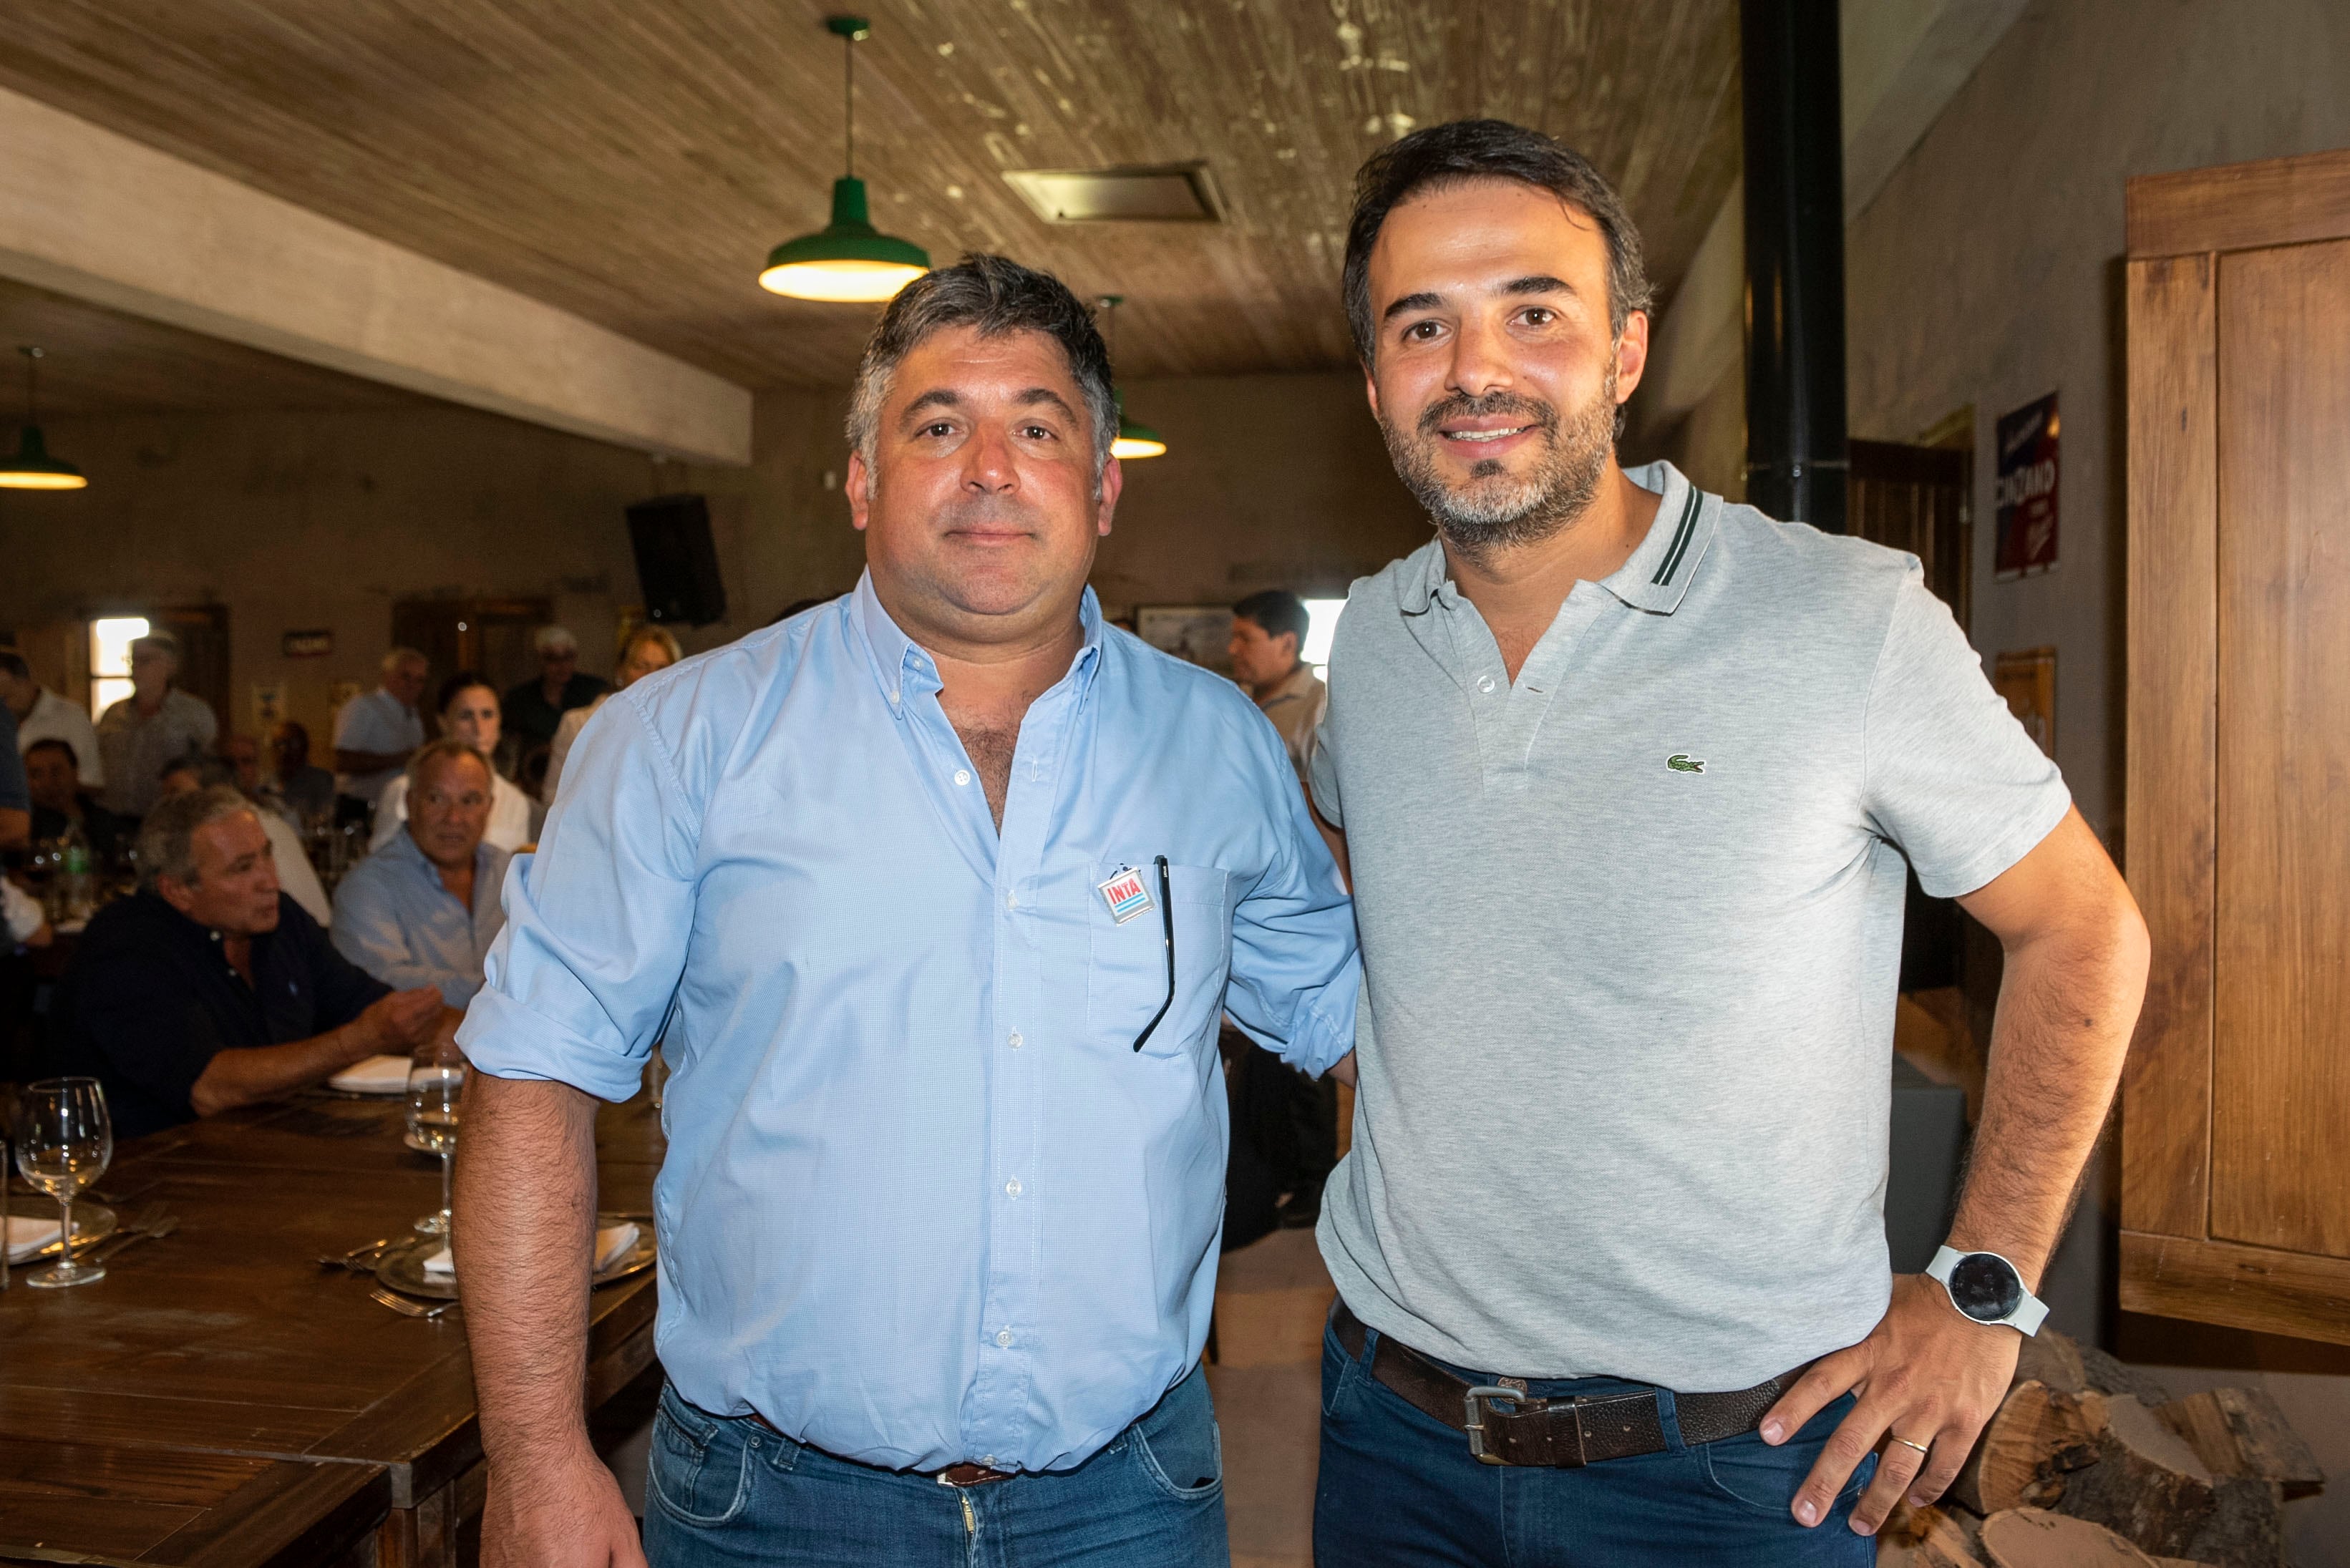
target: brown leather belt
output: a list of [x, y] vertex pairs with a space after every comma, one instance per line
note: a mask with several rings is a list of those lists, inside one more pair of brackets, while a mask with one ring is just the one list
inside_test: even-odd
[[[963, 1462], [932, 1472], [914, 1472], [929, 1475], [940, 1484], [960, 1488], [968, 1488], [1014, 1478], [1018, 1472], [1001, 1471], [974, 1462]], [[785, 1435], [755, 1409], [749, 1417], [762, 1428], [780, 1437]]]
[[[1521, 1379], [1472, 1385], [1383, 1334], [1369, 1367], [1374, 1377], [1423, 1413], [1467, 1435], [1472, 1455], [1486, 1464], [1567, 1468], [1663, 1451], [1669, 1449], [1655, 1391], [1567, 1399], [1529, 1397]], [[1684, 1444], [1694, 1446], [1751, 1432], [1804, 1370], [1800, 1367], [1753, 1387], [1738, 1391], [1674, 1396], [1675, 1413]], [[1360, 1359], [1367, 1334], [1365, 1327], [1340, 1300], [1334, 1307], [1332, 1328], [1350, 1357]]]

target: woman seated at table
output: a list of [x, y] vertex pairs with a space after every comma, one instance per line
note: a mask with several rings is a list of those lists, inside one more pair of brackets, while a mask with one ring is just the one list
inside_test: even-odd
[[[657, 625], [637, 628], [624, 644], [615, 675], [614, 691], [627, 688], [639, 679], [676, 663], [683, 655], [674, 634]], [[547, 770], [539, 797], [550, 808], [556, 799], [564, 765], [584, 726], [612, 695], [607, 691], [585, 707], [567, 711], [562, 717], [550, 748]]]
[[[536, 801], [495, 772], [494, 755], [501, 738], [502, 718], [499, 695], [481, 672], [467, 670], [452, 675], [439, 690], [438, 722], [442, 736], [466, 742], [489, 763], [494, 782], [489, 824], [483, 836], [486, 842], [511, 854], [535, 840], [539, 812]], [[369, 846], [371, 853], [387, 846], [407, 820], [408, 778], [404, 775], [387, 784], [377, 807]]]
[[139, 836], [140, 889], [95, 915], [58, 986], [51, 1030], [57, 1071], [98, 1077], [105, 1089], [118, 1137], [135, 1137], [317, 1084], [375, 1054], [405, 1054], [452, 1032], [459, 1016], [432, 986], [395, 992], [338, 953], [316, 921], [281, 890], [261, 810], [232, 787], [215, 785], [162, 798], [147, 815]]

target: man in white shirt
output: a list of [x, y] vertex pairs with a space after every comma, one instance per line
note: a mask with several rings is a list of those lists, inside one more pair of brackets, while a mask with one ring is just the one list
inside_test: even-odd
[[385, 788], [398, 776], [413, 752], [424, 742], [425, 735], [417, 704], [424, 691], [430, 664], [423, 654], [410, 648], [394, 648], [381, 660], [381, 682], [377, 689], [346, 702], [337, 715], [334, 741], [338, 820], [360, 820], [374, 811]]
[[45, 688], [34, 680], [24, 659], [15, 651], [0, 649], [0, 701], [16, 718], [19, 755], [43, 739], [63, 740], [72, 748], [78, 764], [78, 783], [85, 788], [95, 791], [104, 784], [104, 771], [98, 740], [89, 716], [81, 706]]
[[129, 649], [133, 694], [109, 706], [95, 726], [108, 782], [101, 798], [108, 810], [140, 818], [158, 798], [158, 781], [166, 763], [210, 748], [218, 732], [218, 721], [209, 704], [173, 685], [181, 660], [178, 641], [168, 634], [153, 633], [132, 640]]

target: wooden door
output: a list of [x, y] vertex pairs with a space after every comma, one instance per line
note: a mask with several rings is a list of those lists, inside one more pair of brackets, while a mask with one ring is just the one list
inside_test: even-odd
[[483, 673], [500, 692], [540, 672], [531, 641], [536, 630], [551, 621], [551, 602], [544, 597], [408, 600], [393, 607], [392, 633], [394, 645], [415, 648], [425, 655], [431, 666], [431, 683], [425, 701], [430, 706], [441, 682], [457, 671], [470, 670]]
[[2130, 1309], [2350, 1344], [2350, 151], [2133, 181], [2129, 192], [2129, 524], [2128, 873], [2156, 940], [2147, 1007], [2125, 1078], [2121, 1304]]

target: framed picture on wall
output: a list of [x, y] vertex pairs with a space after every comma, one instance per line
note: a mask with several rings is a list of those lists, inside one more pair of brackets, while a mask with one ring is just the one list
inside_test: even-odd
[[1137, 633], [1146, 643], [1194, 664], [1230, 677], [1228, 649], [1232, 617], [1229, 606], [1138, 606], [1135, 612]]

